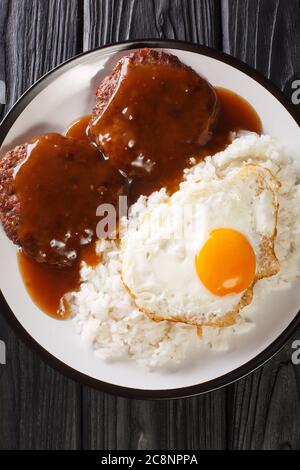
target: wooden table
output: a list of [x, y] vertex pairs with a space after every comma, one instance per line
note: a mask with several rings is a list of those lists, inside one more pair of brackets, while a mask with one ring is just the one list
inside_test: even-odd
[[[213, 393], [189, 399], [157, 402], [128, 400], [101, 393], [73, 382], [46, 365], [16, 337], [0, 315], [0, 338], [7, 344], [7, 366], [0, 366], [0, 448], [9, 449], [260, 449], [300, 449], [300, 368], [291, 363], [291, 342], [269, 363], [251, 375], [228, 387]], [[0, 78], [7, 82], [7, 101], [5, 113], [28, 87], [46, 72], [75, 54], [112, 42], [140, 38], [175, 38], [208, 45], [238, 57], [260, 71], [291, 97], [293, 80], [300, 79], [300, 0], [0, 0]]]

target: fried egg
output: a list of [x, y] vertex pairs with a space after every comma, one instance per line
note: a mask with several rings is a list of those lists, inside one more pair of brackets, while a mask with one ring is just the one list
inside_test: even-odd
[[175, 193], [164, 202], [148, 208], [140, 218], [138, 224], [130, 225], [121, 242], [122, 264], [122, 279], [139, 309], [155, 320], [167, 320], [175, 322], [183, 322], [195, 325], [220, 326], [227, 326], [235, 323], [239, 311], [252, 301], [254, 284], [261, 279], [276, 274], [280, 267], [274, 251], [278, 208], [277, 195], [280, 186], [269, 170], [255, 165], [245, 165], [242, 169], [234, 170], [224, 178], [200, 182], [187, 182]]

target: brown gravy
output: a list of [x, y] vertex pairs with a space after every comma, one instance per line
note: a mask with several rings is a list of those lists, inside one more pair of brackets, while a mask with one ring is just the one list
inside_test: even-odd
[[124, 181], [119, 172], [103, 159], [95, 147], [84, 142], [52, 133], [43, 135], [33, 140], [27, 147], [27, 156], [25, 160], [17, 170], [14, 179], [14, 189], [21, 206], [21, 215], [19, 227], [19, 236], [23, 250], [37, 261], [63, 268], [71, 267], [77, 262], [82, 247], [96, 239], [96, 227], [98, 219], [96, 215], [96, 209], [102, 203], [116, 204]]
[[18, 253], [18, 262], [20, 271], [27, 290], [35, 304], [44, 312], [53, 317], [59, 319], [66, 319], [69, 314], [66, 304], [62, 299], [66, 293], [76, 290], [79, 285], [79, 273], [80, 261], [84, 261], [90, 266], [94, 267], [99, 263], [100, 259], [95, 250], [95, 243], [92, 243], [82, 248], [80, 255], [80, 260], [72, 267], [68, 269], [59, 269], [43, 263], [39, 263], [24, 254], [21, 248]]
[[209, 83], [189, 67], [182, 66], [174, 66], [164, 62], [136, 64], [126, 60], [122, 66], [117, 87], [104, 112], [97, 118], [92, 121], [89, 131], [91, 138], [117, 168], [134, 178], [144, 176], [148, 181], [149, 177], [156, 181], [162, 173], [180, 165], [184, 168], [189, 157], [196, 156], [212, 137], [212, 132], [218, 116], [218, 102], [215, 90]]
[[[59, 319], [63, 319], [68, 316], [68, 312], [61, 300], [64, 294], [79, 287], [79, 267], [81, 259], [93, 266], [99, 262], [99, 258], [95, 252], [94, 235], [93, 242], [80, 249], [78, 258], [71, 268], [60, 269], [36, 262], [20, 251], [18, 257], [20, 270], [29, 293], [36, 304], [45, 312]], [[197, 151], [195, 158], [197, 162], [207, 156], [223, 149], [230, 143], [230, 132], [243, 129], [260, 133], [262, 129], [261, 122], [258, 115], [248, 102], [227, 89], [216, 89], [220, 104], [220, 115], [211, 140], [203, 147]], [[153, 178], [133, 178], [131, 185], [131, 203], [141, 194], [148, 194], [164, 185], [172, 192], [177, 189], [179, 182], [182, 178], [182, 169], [193, 164], [187, 159], [172, 160], [172, 166], [169, 161], [160, 167], [160, 174]], [[20, 178], [18, 183], [19, 191], [24, 192], [23, 197], [27, 195], [28, 188], [36, 187], [33, 200], [44, 197], [41, 182], [42, 180], [46, 185], [45, 171], [51, 152], [37, 151], [35, 157], [31, 159], [24, 165], [23, 182]], [[120, 187], [120, 178], [112, 178], [108, 169], [104, 176], [99, 163], [99, 172], [95, 177], [95, 168], [86, 169], [77, 174], [77, 179], [84, 181], [82, 187], [87, 193], [84, 197], [88, 199], [88, 192], [86, 185], [98, 182], [98, 177], [105, 184], [109, 182], [107, 197], [108, 201], [116, 205], [116, 195]], [[53, 207], [63, 201], [62, 194], [65, 197], [70, 174], [67, 163], [67, 173], [56, 168], [52, 175], [47, 171], [47, 185], [61, 189], [52, 202]], [[89, 123], [89, 116], [84, 116], [70, 126], [66, 134], [79, 140], [87, 141], [86, 135]], [[94, 212], [88, 224], [94, 231], [97, 221]], [[75, 217], [82, 216], [83, 206], [75, 208]], [[38, 157], [41, 153], [45, 159], [41, 165], [38, 164]], [[97, 152], [94, 148], [91, 152], [93, 160]], [[29, 178], [30, 182], [28, 186], [24, 184], [25, 178]], [[37, 206], [33, 205], [32, 214], [36, 213]], [[51, 211], [46, 214], [46, 223]], [[94, 198], [91, 205], [94, 211]], [[35, 167], [35, 172], [30, 171]], [[27, 187], [26, 192], [22, 187]], [[97, 200], [97, 205], [102, 201]], [[64, 214], [60, 213], [60, 217]]]
[[142, 177], [134, 179], [131, 184], [130, 199], [130, 203], [134, 202], [141, 194], [148, 195], [154, 191], [162, 187], [166, 187], [170, 193], [177, 190], [183, 175], [183, 170], [203, 160], [206, 156], [215, 154], [215, 153], [225, 149], [231, 142], [231, 133], [246, 130], [260, 134], [262, 131], [262, 124], [258, 115], [252, 106], [242, 97], [227, 89], [221, 88], [216, 88], [216, 92], [218, 97], [220, 106], [219, 115], [211, 140], [194, 155], [192, 161], [190, 158], [174, 160], [171, 165], [167, 164], [160, 167], [160, 173], [153, 178], [149, 177]]
[[65, 133], [66, 137], [72, 137], [72, 138], [88, 142], [90, 142], [88, 137], [89, 125], [91, 119], [91, 115], [85, 115], [77, 119], [70, 125]]
[[79, 270], [77, 266], [64, 270], [49, 266], [49, 265], [37, 262], [23, 253], [21, 249], [18, 253], [18, 262], [20, 271], [27, 290], [35, 304], [44, 312], [58, 319], [64, 319], [68, 317], [68, 312], [64, 304], [61, 300], [66, 293], [77, 289], [79, 281]]

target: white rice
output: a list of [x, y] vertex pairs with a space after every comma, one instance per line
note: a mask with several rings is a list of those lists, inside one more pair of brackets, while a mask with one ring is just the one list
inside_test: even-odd
[[[235, 326], [221, 329], [204, 327], [202, 337], [198, 336], [196, 327], [186, 325], [152, 321], [137, 309], [121, 280], [121, 261], [120, 252], [115, 242], [110, 240], [102, 240], [97, 243], [97, 250], [101, 256], [101, 261], [94, 269], [84, 264], [81, 269], [81, 281], [80, 291], [68, 294], [69, 301], [73, 316], [72, 320], [82, 339], [92, 345], [97, 355], [104, 359], [117, 359], [129, 356], [143, 366], [150, 368], [156, 368], [171, 363], [180, 363], [191, 348], [210, 347], [216, 350], [226, 350], [229, 337], [234, 334], [245, 334], [254, 326], [251, 322], [251, 314], [264, 296], [269, 296], [272, 289], [284, 289], [300, 275], [300, 186], [296, 169], [280, 145], [269, 136], [258, 136], [253, 133], [236, 138], [226, 150], [185, 171], [186, 182], [182, 182], [182, 186], [192, 181], [222, 178], [231, 170], [242, 166], [247, 163], [255, 163], [269, 169], [282, 184], [279, 197], [279, 212], [275, 250], [281, 266], [280, 272], [275, 276], [261, 280], [255, 285], [253, 302], [242, 311]], [[147, 198], [142, 196], [130, 210], [130, 224], [137, 224], [146, 208], [164, 201], [167, 197], [165, 190], [161, 189]]]

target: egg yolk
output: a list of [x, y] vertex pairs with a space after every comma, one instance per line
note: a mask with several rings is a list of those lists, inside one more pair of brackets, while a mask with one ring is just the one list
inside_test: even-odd
[[252, 283], [255, 277], [256, 265], [256, 260], [254, 250], [244, 235], [237, 231], [232, 229], [221, 228], [212, 231], [204, 244], [196, 256], [196, 268], [199, 279], [209, 291], [218, 296], [224, 296], [228, 294], [239, 293], [247, 289]]

